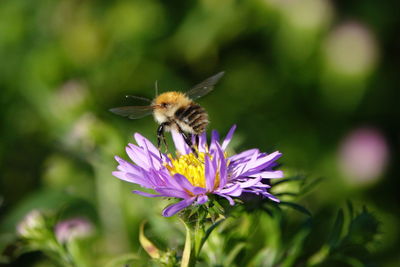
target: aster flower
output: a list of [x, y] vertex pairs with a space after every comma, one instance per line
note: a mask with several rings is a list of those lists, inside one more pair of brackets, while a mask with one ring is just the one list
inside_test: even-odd
[[229, 157], [225, 151], [232, 138], [236, 126], [233, 126], [221, 143], [217, 131], [212, 131], [211, 141], [208, 146], [205, 132], [199, 136], [198, 158], [192, 151], [179, 133], [171, 132], [176, 149], [176, 156], [161, 154], [157, 148], [148, 140], [137, 132], [134, 137], [138, 145], [128, 144], [126, 151], [129, 157], [135, 164], [127, 161], [117, 156], [115, 158], [119, 164], [118, 171], [114, 171], [113, 175], [120, 179], [155, 191], [155, 194], [136, 190], [132, 192], [147, 197], [170, 197], [182, 199], [180, 202], [170, 205], [164, 209], [163, 216], [169, 217], [193, 204], [201, 205], [209, 201], [209, 196], [216, 195], [227, 199], [231, 205], [235, 204], [233, 197], [240, 197], [244, 192], [262, 196], [276, 202], [280, 201], [267, 191], [271, 187], [263, 180], [283, 177], [282, 171], [272, 169], [277, 165], [275, 161], [280, 157], [281, 153], [277, 151], [270, 154], [261, 152], [257, 149], [250, 149]]

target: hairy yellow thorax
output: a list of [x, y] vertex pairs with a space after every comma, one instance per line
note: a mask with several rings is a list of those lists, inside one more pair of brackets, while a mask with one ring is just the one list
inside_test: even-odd
[[154, 100], [154, 104], [159, 105], [160, 105], [164, 103], [185, 105], [189, 104], [191, 101], [187, 96], [182, 93], [173, 91], [172, 92], [168, 92], [161, 94]]

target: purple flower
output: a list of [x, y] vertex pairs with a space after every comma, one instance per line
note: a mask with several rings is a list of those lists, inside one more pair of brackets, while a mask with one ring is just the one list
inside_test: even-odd
[[211, 194], [220, 196], [228, 200], [230, 204], [234, 205], [233, 197], [239, 197], [243, 193], [251, 193], [265, 197], [277, 202], [280, 201], [267, 191], [271, 187], [262, 181], [265, 179], [280, 178], [284, 177], [282, 171], [272, 169], [277, 165], [275, 161], [280, 157], [281, 153], [277, 151], [270, 154], [263, 153], [256, 149], [247, 150], [235, 155], [228, 157], [225, 151], [232, 138], [236, 126], [232, 126], [221, 145], [218, 134], [214, 129], [212, 133], [210, 145], [208, 146], [205, 132], [199, 137], [198, 158], [192, 151], [179, 133], [171, 132], [176, 148], [176, 156], [162, 154], [160, 158], [160, 152], [151, 142], [137, 132], [134, 137], [138, 145], [130, 144], [126, 147], [127, 154], [135, 164], [124, 160], [117, 156], [115, 158], [119, 164], [118, 171], [114, 171], [113, 175], [122, 180], [136, 184], [155, 191], [156, 195], [136, 190], [132, 192], [147, 197], [171, 197], [183, 199], [180, 202], [170, 205], [164, 209], [163, 216], [168, 217], [193, 204], [203, 204], [207, 202]]
[[72, 239], [77, 238], [81, 238], [90, 236], [93, 232], [93, 224], [85, 218], [78, 217], [76, 218], [72, 218], [59, 222], [55, 227], [55, 234], [57, 238], [57, 240], [61, 243], [65, 243]]

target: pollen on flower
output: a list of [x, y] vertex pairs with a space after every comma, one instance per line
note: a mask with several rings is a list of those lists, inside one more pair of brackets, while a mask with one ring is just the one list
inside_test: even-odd
[[195, 154], [191, 153], [184, 155], [180, 155], [176, 158], [174, 158], [170, 155], [168, 155], [171, 161], [171, 164], [165, 164], [165, 166], [168, 170], [171, 176], [177, 173], [181, 174], [187, 178], [190, 183], [194, 186], [205, 188], [206, 187], [205, 172], [205, 159], [206, 153], [199, 153], [197, 158]]

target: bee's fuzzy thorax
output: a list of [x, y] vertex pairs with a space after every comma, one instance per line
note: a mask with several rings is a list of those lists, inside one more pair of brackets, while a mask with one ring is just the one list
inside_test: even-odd
[[153, 102], [155, 105], [159, 105], [163, 103], [178, 104], [182, 105], [186, 105], [190, 103], [191, 101], [186, 95], [180, 92], [172, 91], [173, 92], [168, 92], [161, 94], [155, 98]]

